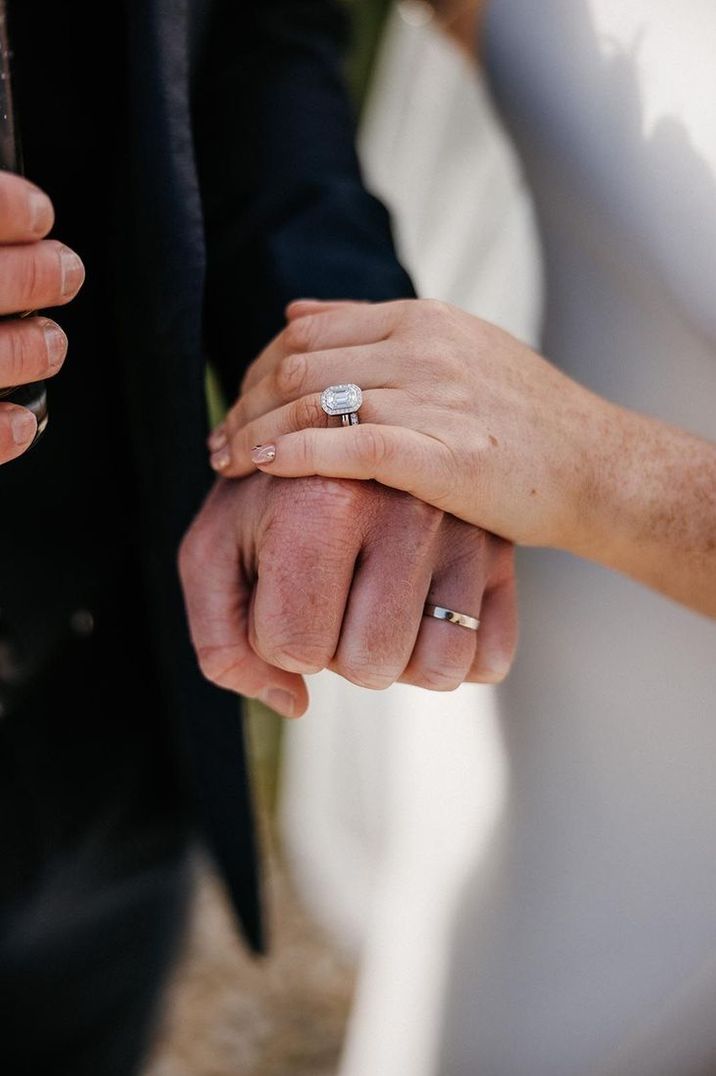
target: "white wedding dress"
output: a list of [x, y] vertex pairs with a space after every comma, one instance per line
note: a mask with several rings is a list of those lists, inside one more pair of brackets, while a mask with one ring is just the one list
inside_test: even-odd
[[[519, 555], [522, 632], [516, 669], [500, 691], [467, 686], [452, 696], [431, 696], [405, 687], [370, 695], [325, 674], [313, 680], [310, 716], [289, 729], [283, 805], [284, 830], [298, 886], [317, 917], [360, 951], [362, 973], [340, 1076], [705, 1076], [716, 1071], [716, 625], [629, 581], [565, 555], [535, 551]], [[543, 350], [567, 371], [608, 397], [716, 439], [716, 3], [701, 0], [494, 0], [488, 24], [488, 67], [536, 201], [545, 249], [547, 300]], [[395, 17], [363, 137], [369, 176], [397, 213], [402, 250], [422, 293], [450, 298], [530, 339], [538, 327], [541, 287], [529, 200], [487, 96], [428, 28], [412, 28]]]

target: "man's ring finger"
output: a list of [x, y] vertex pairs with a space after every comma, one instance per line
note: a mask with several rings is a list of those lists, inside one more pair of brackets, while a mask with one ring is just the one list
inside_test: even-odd
[[429, 603], [425, 603], [423, 615], [428, 616], [464, 627], [474, 631], [478, 630], [480, 623], [478, 619], [467, 614]]

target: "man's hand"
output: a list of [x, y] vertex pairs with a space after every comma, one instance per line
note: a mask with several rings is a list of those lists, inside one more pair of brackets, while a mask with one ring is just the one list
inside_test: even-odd
[[[203, 674], [219, 685], [250, 697], [258, 697], [286, 716], [299, 716], [308, 706], [304, 675], [328, 668], [365, 687], [384, 688], [398, 680], [437, 690], [452, 690], [464, 681], [497, 682], [506, 676], [517, 640], [512, 546], [407, 495], [372, 483], [317, 478], [283, 479], [256, 473], [238, 481], [219, 480], [181, 545], [180, 570], [194, 645]], [[479, 632], [422, 616], [426, 600], [480, 617]]]
[[[0, 171], [0, 317], [65, 304], [75, 296], [84, 281], [84, 269], [79, 256], [58, 241], [44, 239], [52, 227], [54, 218], [53, 207], [47, 195], [21, 177]], [[67, 342], [64, 332], [56, 323], [45, 317], [7, 318], [0, 322], [0, 390], [48, 378], [57, 373], [66, 355]], [[20, 455], [33, 441], [36, 430], [36, 419], [30, 411], [14, 404], [0, 402], [0, 463], [4, 463]]]

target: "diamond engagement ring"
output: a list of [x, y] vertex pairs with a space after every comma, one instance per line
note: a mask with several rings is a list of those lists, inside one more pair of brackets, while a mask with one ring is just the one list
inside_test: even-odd
[[355, 425], [360, 422], [357, 413], [363, 401], [361, 388], [354, 384], [341, 384], [328, 387], [322, 393], [320, 399], [321, 406], [325, 413], [331, 416], [341, 416], [343, 426]]
[[474, 631], [478, 630], [480, 624], [479, 620], [469, 615], [436, 605], [428, 603], [424, 606], [423, 615], [428, 616], [464, 627]]

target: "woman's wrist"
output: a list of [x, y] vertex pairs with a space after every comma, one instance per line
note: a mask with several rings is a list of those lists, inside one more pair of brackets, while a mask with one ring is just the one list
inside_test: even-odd
[[624, 522], [622, 501], [629, 501], [628, 489], [632, 482], [628, 453], [624, 449], [634, 434], [630, 429], [635, 415], [584, 389], [585, 398], [575, 410], [570, 429], [564, 435], [569, 454], [564, 464], [564, 495], [553, 534], [548, 545], [585, 558], [604, 562], [617, 542], [621, 540], [615, 529], [615, 521]]
[[518, 417], [519, 437], [509, 473], [515, 476], [509, 487], [512, 491], [514, 527], [506, 532], [517, 544], [556, 549], [583, 555], [583, 550], [594, 542], [602, 510], [595, 500], [598, 490], [601, 501], [599, 454], [603, 452], [604, 437], [600, 434], [608, 420], [602, 413], [607, 403], [563, 374], [553, 371], [557, 380], [551, 387], [551, 400], [539, 401], [539, 406]]
[[571, 543], [560, 546], [573, 553], [623, 573], [694, 608], [716, 616], [716, 445], [660, 421], [602, 400], [603, 407], [599, 409], [598, 438], [594, 440], [588, 486], [582, 496], [581, 524], [573, 529]]

